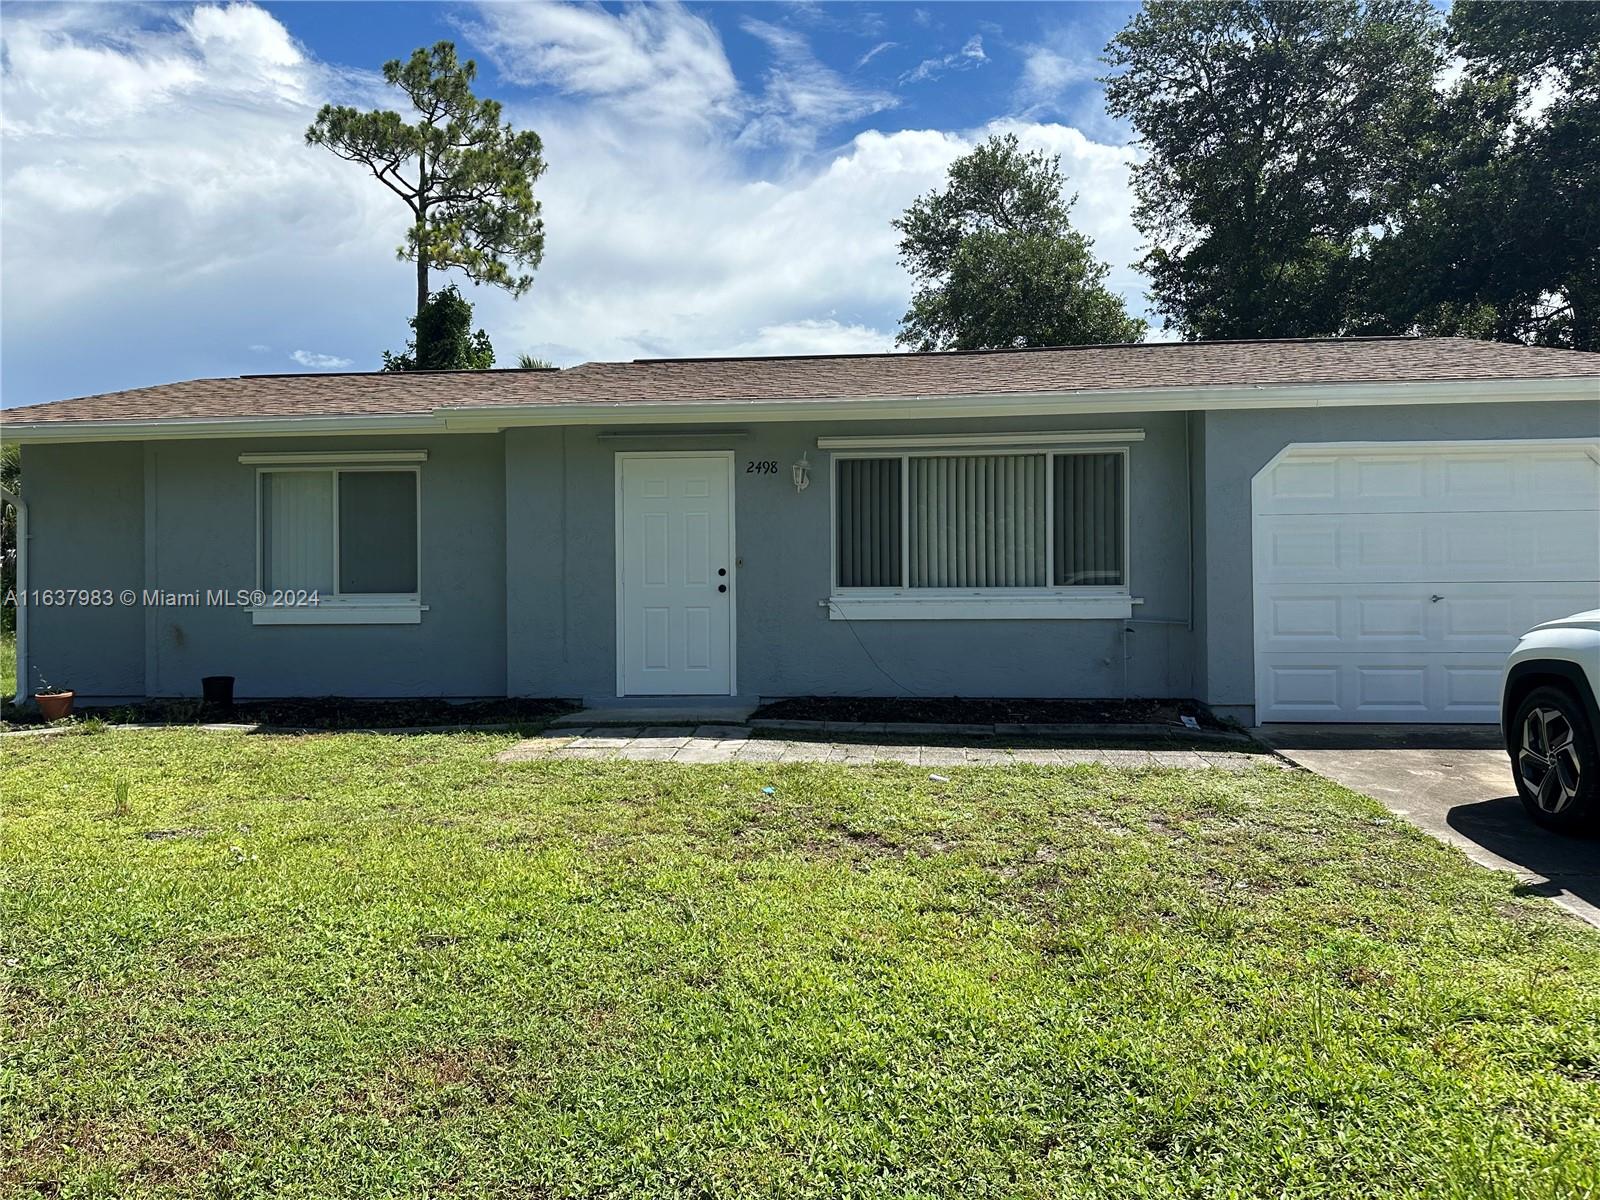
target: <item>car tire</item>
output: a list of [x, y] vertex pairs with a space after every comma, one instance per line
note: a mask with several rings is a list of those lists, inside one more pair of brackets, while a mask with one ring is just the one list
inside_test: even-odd
[[1593, 727], [1578, 698], [1564, 688], [1545, 686], [1533, 690], [1517, 707], [1511, 729], [1511, 756], [1513, 773], [1520, 798], [1529, 816], [1537, 823], [1556, 832], [1572, 834], [1594, 831], [1600, 812], [1600, 751]]

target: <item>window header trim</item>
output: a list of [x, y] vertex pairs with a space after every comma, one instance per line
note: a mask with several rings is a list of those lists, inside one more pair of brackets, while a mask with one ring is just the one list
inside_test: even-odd
[[427, 461], [428, 452], [424, 450], [411, 451], [286, 452], [282, 453], [243, 453], [238, 456], [239, 463], [244, 465], [323, 466], [358, 466], [382, 464], [415, 464]]
[[1141, 429], [1110, 429], [1106, 430], [1054, 431], [979, 434], [905, 434], [889, 436], [849, 436], [817, 437], [818, 449], [851, 450], [879, 449], [905, 452], [921, 448], [990, 447], [1023, 448], [1097, 444], [1116, 445], [1144, 441], [1146, 432]]

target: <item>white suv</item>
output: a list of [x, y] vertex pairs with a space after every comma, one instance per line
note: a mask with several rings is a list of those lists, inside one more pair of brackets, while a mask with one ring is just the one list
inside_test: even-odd
[[1519, 794], [1529, 815], [1541, 825], [1562, 832], [1590, 831], [1600, 827], [1600, 682], [1600, 608], [1540, 624], [1523, 636], [1507, 661], [1502, 690], [1501, 724]]

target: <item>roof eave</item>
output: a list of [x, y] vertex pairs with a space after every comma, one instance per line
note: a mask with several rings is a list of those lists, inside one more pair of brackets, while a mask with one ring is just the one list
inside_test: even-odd
[[641, 401], [543, 405], [440, 408], [435, 411], [449, 429], [464, 431], [545, 425], [661, 423], [687, 423], [735, 416], [746, 421], [900, 419], [1121, 413], [1128, 412], [1256, 409], [1600, 399], [1600, 377], [1497, 379], [1279, 385], [1213, 385], [1177, 388], [1092, 389], [1030, 393], [836, 397], [775, 401]]
[[945, 395], [829, 397], [790, 400], [628, 401], [438, 407], [426, 413], [242, 418], [159, 418], [146, 420], [11, 422], [0, 425], [0, 441], [22, 443], [47, 443], [355, 434], [409, 435], [448, 432], [495, 432], [509, 428], [564, 425], [683, 424], [734, 417], [742, 421], [909, 419], [1098, 414], [1105, 413], [1473, 403], [1516, 401], [1600, 400], [1600, 377], [1579, 377], [1204, 386]]

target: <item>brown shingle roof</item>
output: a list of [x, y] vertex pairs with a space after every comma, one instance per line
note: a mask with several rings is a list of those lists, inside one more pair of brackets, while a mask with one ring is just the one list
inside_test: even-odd
[[934, 396], [972, 396], [1209, 386], [1254, 386], [1544, 378], [1600, 378], [1600, 355], [1455, 338], [1371, 338], [1139, 344], [960, 353], [857, 355], [594, 362], [559, 371], [507, 371], [398, 374], [304, 374], [201, 379], [4, 410], [5, 422], [49, 423], [168, 419], [240, 419], [423, 414], [439, 409], [486, 408], [505, 405], [614, 404], [679, 401], [745, 403]]

